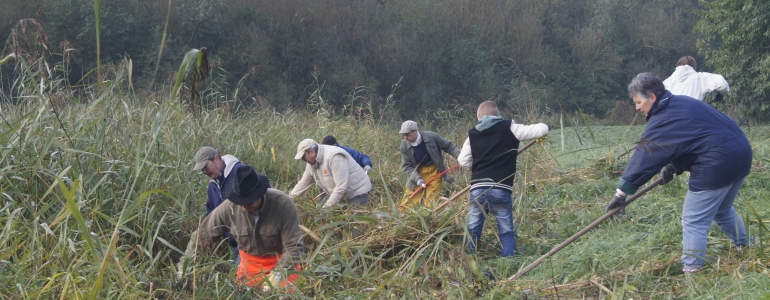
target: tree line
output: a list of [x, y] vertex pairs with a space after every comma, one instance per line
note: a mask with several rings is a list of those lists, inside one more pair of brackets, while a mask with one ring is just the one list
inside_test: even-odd
[[[767, 4], [749, 0], [684, 1], [664, 0], [636, 1], [610, 0], [331, 0], [236, 0], [166, 1], [130, 0], [100, 2], [100, 52], [106, 73], [129, 57], [133, 62], [133, 81], [138, 90], [168, 90], [184, 53], [193, 48], [207, 47], [211, 72], [208, 101], [238, 98], [244, 105], [258, 105], [275, 109], [302, 108], [316, 92], [330, 108], [341, 110], [351, 105], [387, 108], [407, 119], [437, 109], [471, 109], [482, 100], [501, 100], [503, 106], [536, 100], [541, 105], [605, 118], [626, 107], [615, 103], [622, 100], [630, 106], [625, 86], [637, 72], [653, 71], [665, 79], [673, 70], [679, 56], [694, 55], [704, 71], [720, 71], [742, 91], [735, 103], [754, 103], [768, 94], [767, 45], [761, 38], [768, 29]], [[0, 16], [0, 36], [8, 37], [3, 55], [10, 53], [11, 33], [19, 19], [35, 18], [45, 29], [54, 60], [65, 65], [70, 83], [94, 83], [97, 52], [93, 0], [29, 0], [6, 4]], [[755, 43], [754, 59], [764, 57], [761, 64], [724, 54], [724, 43], [733, 48]], [[2, 90], [11, 90], [14, 68], [2, 67]], [[745, 40], [734, 41], [722, 37], [731, 35], [730, 30], [741, 33]], [[750, 17], [738, 13], [747, 5], [755, 5]], [[752, 80], [742, 79], [739, 73], [752, 70]], [[158, 54], [165, 33], [166, 38], [162, 55]], [[742, 23], [743, 18], [754, 18], [756, 22]], [[722, 17], [730, 17], [730, 24], [724, 25]]]

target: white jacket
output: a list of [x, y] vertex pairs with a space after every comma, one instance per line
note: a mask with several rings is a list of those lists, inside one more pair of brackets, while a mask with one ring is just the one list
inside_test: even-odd
[[665, 88], [675, 95], [685, 95], [703, 101], [707, 93], [715, 90], [720, 91], [729, 91], [729, 85], [722, 75], [703, 72], [697, 72], [689, 65], [678, 66], [672, 75], [663, 81]]
[[324, 206], [326, 208], [330, 207], [336, 204], [344, 197], [350, 199], [356, 196], [364, 194], [370, 191], [372, 186], [369, 177], [353, 158], [344, 149], [334, 146], [322, 145], [318, 144], [318, 153], [315, 164], [306, 164], [306, 168], [302, 177], [289, 194], [291, 196], [302, 196], [312, 185], [314, 181], [317, 184], [326, 192], [329, 197]]

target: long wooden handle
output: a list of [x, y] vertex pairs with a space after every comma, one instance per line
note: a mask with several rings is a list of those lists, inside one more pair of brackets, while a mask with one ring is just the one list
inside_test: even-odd
[[[426, 186], [438, 178], [442, 176], [453, 169], [459, 166], [460, 165], [458, 162], [457, 164], [436, 175], [435, 175], [425, 183]], [[425, 188], [421, 186], [413, 192], [410, 196], [410, 198], [414, 197], [416, 195]]]
[[[605, 220], [611, 217], [616, 213], [623, 208], [623, 206], [612, 209], [608, 212], [560, 244], [514, 275], [507, 279], [507, 283], [514, 280], [526, 273], [541, 263], [548, 258], [552, 256], [565, 247], [570, 244], [589, 231]], [[663, 183], [663, 178], [660, 178], [651, 184], [630, 197], [626, 201], [626, 206], [654, 188]]]

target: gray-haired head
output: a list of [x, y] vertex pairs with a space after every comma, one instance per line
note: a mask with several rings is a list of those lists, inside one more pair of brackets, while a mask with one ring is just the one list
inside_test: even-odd
[[651, 94], [655, 95], [659, 100], [666, 90], [664, 85], [660, 77], [653, 73], [647, 72], [638, 74], [634, 77], [628, 87], [629, 96], [633, 98], [633, 96], [637, 94], [641, 96], [645, 99], [649, 99]]

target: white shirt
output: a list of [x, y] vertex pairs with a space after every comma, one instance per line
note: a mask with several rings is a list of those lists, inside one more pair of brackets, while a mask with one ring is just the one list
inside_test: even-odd
[[707, 93], [714, 91], [729, 91], [729, 85], [722, 75], [703, 72], [697, 72], [689, 65], [678, 66], [672, 75], [663, 81], [665, 88], [675, 95], [685, 95], [703, 101]]

